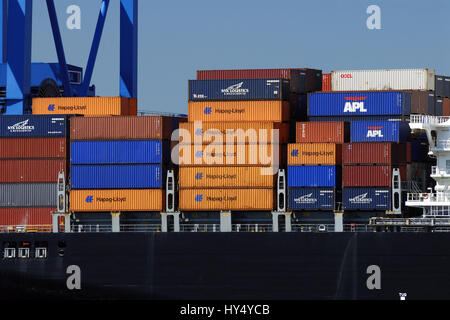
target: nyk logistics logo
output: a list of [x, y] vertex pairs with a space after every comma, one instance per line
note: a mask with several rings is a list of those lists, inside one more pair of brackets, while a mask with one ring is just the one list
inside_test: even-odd
[[304, 204], [312, 204], [317, 202], [317, 199], [316, 199], [312, 197], [313, 195], [311, 192], [310, 194], [304, 195], [298, 198], [296, 198], [294, 199], [295, 203]]
[[367, 113], [368, 110], [365, 108], [364, 101], [368, 98], [366, 97], [347, 97], [343, 98], [347, 101], [345, 104], [344, 109], [344, 113], [355, 113], [359, 111], [361, 113]]
[[364, 193], [364, 194], [359, 195], [353, 198], [351, 198], [349, 199], [350, 203], [355, 204], [369, 204], [373, 201], [372, 200], [371, 198], [367, 198], [368, 193]]
[[243, 82], [240, 82], [240, 83], [233, 85], [225, 89], [222, 89], [221, 92], [225, 95], [245, 95], [249, 93], [249, 89], [246, 89], [242, 88], [243, 84]]
[[35, 127], [27, 124], [29, 123], [29, 119], [27, 119], [27, 120], [17, 123], [11, 126], [8, 126], [8, 129], [10, 133], [29, 133], [35, 130]]
[[385, 136], [382, 133], [382, 131], [383, 127], [381, 126], [379, 127], [370, 127], [366, 128], [368, 129], [366, 137], [369, 138], [382, 138]]

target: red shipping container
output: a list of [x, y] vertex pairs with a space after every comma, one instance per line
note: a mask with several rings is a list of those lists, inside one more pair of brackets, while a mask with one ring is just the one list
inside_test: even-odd
[[331, 91], [331, 74], [322, 74], [322, 91]]
[[343, 165], [356, 164], [403, 164], [411, 162], [411, 143], [405, 143], [397, 144], [393, 143], [348, 143], [343, 146]]
[[334, 143], [341, 144], [349, 141], [350, 135], [350, 127], [349, 123], [341, 122], [297, 122], [296, 125], [296, 143]]
[[57, 183], [58, 173], [62, 170], [67, 173], [66, 160], [0, 160], [0, 183]]
[[52, 219], [51, 212], [56, 210], [56, 208], [5, 208], [7, 209], [2, 208], [0, 211], [0, 226], [29, 226], [52, 225]]
[[443, 111], [442, 116], [450, 116], [450, 99], [448, 98], [443, 98]]
[[399, 168], [400, 172], [401, 180], [405, 181], [407, 176], [407, 172], [406, 165], [396, 166], [384, 166], [364, 165], [359, 166], [343, 166], [342, 178], [343, 180], [342, 187], [391, 187], [392, 183], [392, 174], [393, 168]]
[[67, 156], [66, 138], [0, 138], [0, 159], [14, 159], [59, 158], [66, 158]]

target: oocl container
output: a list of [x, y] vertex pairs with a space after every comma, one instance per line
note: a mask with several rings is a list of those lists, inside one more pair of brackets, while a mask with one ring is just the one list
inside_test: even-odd
[[342, 200], [344, 209], [349, 210], [379, 210], [381, 211], [390, 210], [391, 206], [391, 190], [388, 188], [365, 187], [363, 188], [343, 188]]
[[68, 118], [64, 116], [46, 116], [24, 115], [18, 116], [0, 116], [0, 137], [5, 138], [15, 138], [48, 137], [65, 137], [68, 124]]
[[407, 174], [406, 170], [406, 165], [393, 166], [387, 165], [383, 166], [375, 165], [363, 165], [359, 166], [343, 166], [342, 183], [342, 187], [391, 187], [392, 183], [392, 172], [395, 166], [400, 169], [400, 174], [402, 181], [406, 181]]
[[67, 158], [67, 153], [66, 138], [13, 138], [15, 139], [7, 138], [0, 138], [0, 159], [26, 159], [49, 158]]
[[0, 226], [33, 226], [52, 225], [52, 219], [51, 212], [56, 211], [56, 208], [6, 208], [8, 209], [2, 208], [4, 209], [0, 209]]
[[52, 207], [56, 207], [57, 203], [57, 183], [9, 183], [7, 184], [0, 184], [0, 208], [11, 208], [18, 207], [16, 208], [31, 207], [43, 207], [47, 208]]
[[349, 141], [350, 133], [350, 127], [348, 123], [340, 122], [297, 122], [296, 127], [296, 143], [336, 143], [341, 144]]
[[339, 187], [341, 184], [341, 167], [333, 166], [289, 166], [287, 170], [287, 184], [289, 188], [296, 187]]
[[248, 121], [257, 121], [278, 122], [289, 121], [289, 102], [283, 101], [210, 101], [208, 102], [188, 102], [188, 116], [189, 122], [199, 121], [210, 122], [225, 122]]
[[426, 90], [435, 91], [435, 71], [432, 69], [381, 69], [377, 70], [352, 70], [332, 71], [332, 91], [360, 91], [383, 90]]
[[401, 142], [405, 142], [409, 138], [411, 130], [408, 123], [396, 121], [364, 121], [360, 122], [351, 122], [351, 142], [394, 142], [398, 143]]
[[354, 164], [402, 164], [411, 162], [411, 143], [407, 142], [407, 143], [396, 144], [390, 143], [349, 143], [343, 145], [343, 165]]
[[334, 188], [288, 188], [288, 203], [289, 209], [294, 210], [334, 210], [335, 206], [335, 193], [336, 193]]
[[184, 189], [179, 192], [180, 202], [180, 209], [187, 211], [210, 211], [233, 210], [258, 211], [269, 211], [274, 209], [274, 197], [275, 195], [273, 189]]
[[23, 160], [15, 160], [0, 160], [0, 183], [57, 183], [58, 177], [58, 173], [63, 171], [63, 172], [67, 173], [66, 160], [29, 160], [31, 159]]
[[288, 144], [288, 165], [334, 165], [342, 163], [342, 145], [333, 144], [329, 143], [302, 143], [298, 144]]

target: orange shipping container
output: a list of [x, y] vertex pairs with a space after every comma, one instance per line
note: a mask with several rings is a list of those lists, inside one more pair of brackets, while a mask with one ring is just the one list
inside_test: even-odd
[[164, 207], [165, 197], [163, 191], [160, 189], [147, 189], [143, 190], [137, 189], [139, 190], [72, 190], [70, 193], [70, 210], [76, 212], [111, 212], [134, 211], [161, 211]]
[[276, 143], [288, 143], [289, 127], [286, 123], [266, 122], [229, 122], [225, 123], [213, 122], [199, 122], [180, 123], [179, 128], [186, 131], [187, 136], [184, 136], [184, 132], [180, 131], [180, 143], [197, 144], [202, 144], [217, 143], [219, 136], [224, 143], [227, 138], [238, 143], [272, 142], [272, 137], [275, 132], [274, 130], [278, 130], [278, 141], [273, 141]]
[[342, 163], [342, 145], [333, 144], [329, 143], [301, 143], [297, 144], [288, 144], [288, 165], [336, 165]]
[[98, 116], [106, 116], [137, 115], [137, 99], [117, 97], [72, 97], [70, 98], [34, 98], [32, 101], [32, 112], [36, 115], [60, 115], [64, 114], [75, 115]]
[[180, 209], [187, 211], [210, 211], [233, 210], [258, 211], [269, 211], [274, 209], [274, 197], [275, 195], [273, 189], [185, 189], [180, 191]]
[[179, 181], [180, 189], [205, 188], [273, 188], [275, 184], [276, 175], [267, 175], [264, 169], [269, 169], [262, 167], [181, 167], [179, 170]]
[[350, 135], [350, 130], [349, 123], [341, 122], [298, 122], [296, 125], [296, 143], [336, 143], [341, 144], [349, 141]]
[[206, 102], [203, 101], [199, 102], [188, 102], [188, 116], [189, 122], [199, 121], [210, 122], [224, 122], [247, 121], [258, 121], [281, 122], [289, 120], [289, 102], [283, 101], [210, 101]]

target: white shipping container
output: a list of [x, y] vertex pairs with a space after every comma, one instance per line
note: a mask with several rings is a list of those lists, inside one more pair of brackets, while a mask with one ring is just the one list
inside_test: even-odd
[[426, 90], [435, 91], [435, 73], [434, 69], [381, 69], [377, 70], [352, 70], [332, 71], [332, 91], [360, 91], [383, 90]]

